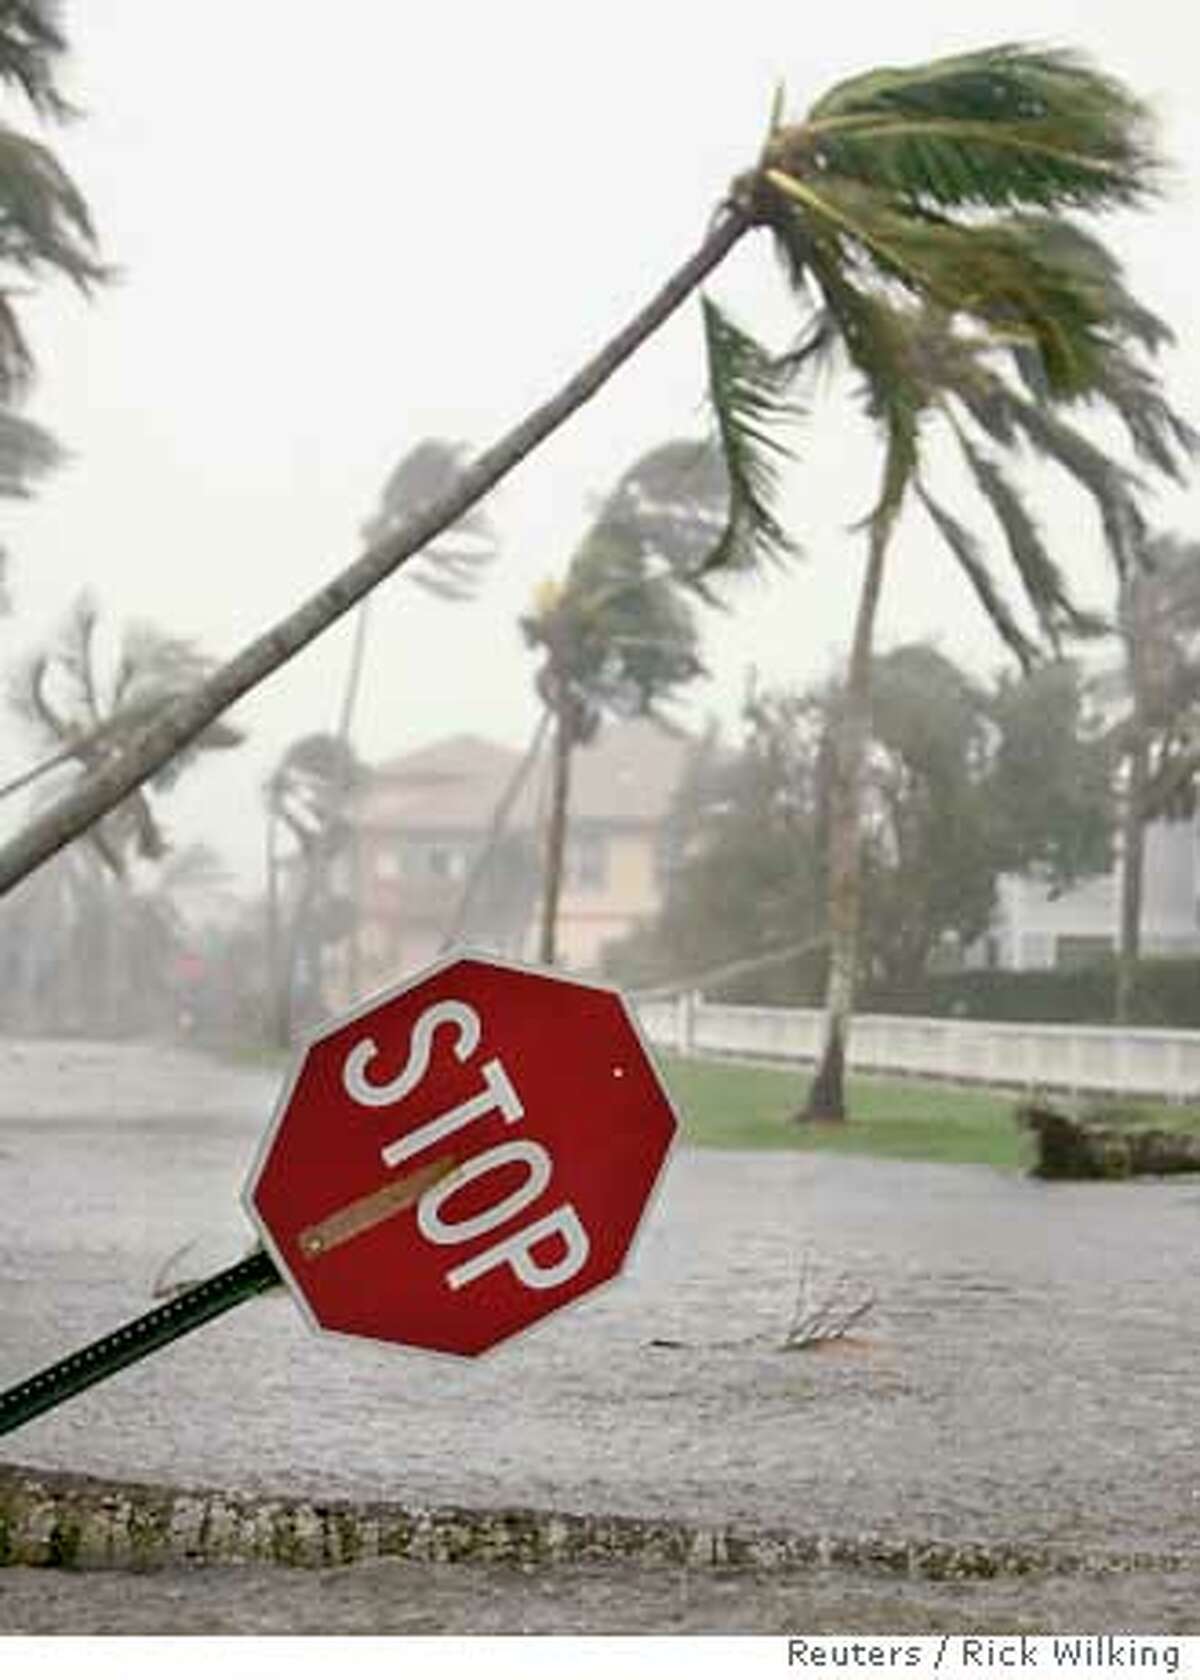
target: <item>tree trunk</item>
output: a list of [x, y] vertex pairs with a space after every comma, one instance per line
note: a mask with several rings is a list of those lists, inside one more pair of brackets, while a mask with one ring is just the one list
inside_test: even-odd
[[1122, 617], [1131, 706], [1131, 747], [1128, 757], [1128, 776], [1121, 819], [1120, 923], [1114, 1007], [1114, 1022], [1127, 1025], [1132, 1016], [1140, 942], [1142, 911], [1146, 797], [1149, 774], [1149, 743], [1146, 725], [1148, 639], [1150, 634], [1147, 591], [1144, 580], [1134, 574], [1127, 583]]
[[[362, 600], [356, 612], [350, 653], [337, 728], [337, 738], [344, 750], [342, 762], [349, 765], [353, 751], [353, 723], [362, 681], [370, 620], [371, 600], [369, 596]], [[348, 846], [350, 921], [346, 936], [346, 987], [350, 1001], [357, 999], [361, 969], [361, 906], [362, 876], [359, 826], [354, 822]], [[350, 789], [345, 790], [347, 801]]]
[[554, 715], [547, 709], [542, 712], [526, 751], [501, 794], [492, 813], [488, 831], [465, 880], [454, 912], [439, 946], [439, 955], [448, 952], [464, 935], [471, 909], [480, 886], [485, 877], [516, 801], [540, 755], [547, 730]]
[[1145, 832], [1143, 813], [1148, 767], [1148, 749], [1143, 735], [1139, 731], [1129, 757], [1128, 780], [1122, 812], [1121, 823], [1120, 922], [1114, 1013], [1116, 1024], [1127, 1024], [1132, 1020], [1137, 968], [1140, 956], [1140, 937], [1142, 914]]
[[571, 741], [568, 710], [560, 685], [558, 704], [555, 708], [552, 759], [551, 799], [545, 850], [539, 961], [549, 967], [556, 963], [556, 933], [567, 829], [570, 776]]
[[799, 1120], [840, 1122], [845, 1120], [845, 1058], [854, 1004], [860, 905], [860, 826], [863, 770], [870, 728], [872, 648], [887, 549], [895, 513], [872, 527], [867, 567], [859, 603], [841, 714], [836, 727], [830, 795], [828, 909], [829, 966], [822, 1051]]
[[299, 653], [408, 559], [459, 519], [530, 453], [580, 408], [692, 293], [752, 225], [745, 212], [731, 206], [692, 255], [622, 330], [554, 395], [473, 462], [448, 491], [409, 518], [202, 683], [164, 710], [163, 714], [130, 742], [129, 749], [43, 812], [0, 849], [0, 895], [102, 817], [159, 770], [234, 703]]
[[281, 929], [277, 818], [268, 810], [266, 826], [266, 941], [267, 983], [270, 1014], [268, 1028], [272, 1041], [277, 1047], [286, 1049], [290, 1043], [290, 1011], [285, 991]]

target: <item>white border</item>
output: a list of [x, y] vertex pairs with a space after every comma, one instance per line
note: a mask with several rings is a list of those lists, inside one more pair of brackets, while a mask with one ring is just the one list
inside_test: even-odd
[[[649, 1213], [661, 1194], [666, 1168], [677, 1146], [682, 1128], [680, 1117], [634, 1009], [618, 987], [575, 977], [564, 970], [501, 958], [472, 946], [455, 946], [452, 951], [399, 982], [365, 998], [351, 1008], [305, 1035], [291, 1053], [291, 1062], [240, 1195], [241, 1203], [312, 1332], [340, 1341], [393, 1347], [433, 1360], [457, 1364], [484, 1359], [541, 1330], [552, 1321], [619, 1282], [640, 1242]], [[673, 1123], [669, 1139], [620, 1262], [614, 1273], [478, 1353], [461, 1353], [329, 1328], [320, 1323], [253, 1202], [254, 1191], [291, 1103], [292, 1097], [309, 1054], [326, 1038], [383, 1005], [401, 997], [444, 970], [467, 961], [611, 995], [620, 1006], [647, 1063]]]

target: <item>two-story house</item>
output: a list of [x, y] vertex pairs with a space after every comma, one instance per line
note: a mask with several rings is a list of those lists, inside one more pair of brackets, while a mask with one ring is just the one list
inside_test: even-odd
[[[462, 943], [519, 958], [535, 957], [548, 786], [548, 755], [530, 771], [508, 815], [500, 842], [489, 846], [495, 814], [522, 762], [522, 754], [477, 735], [456, 735], [375, 765], [351, 810], [353, 841], [339, 861], [337, 888], [355, 904], [354, 924], [344, 943], [327, 955], [326, 998], [335, 1007], [432, 962], [453, 930]], [[661, 829], [691, 747], [691, 739], [644, 718], [604, 725], [595, 741], [573, 756], [569, 827], [558, 926], [560, 963], [579, 972], [596, 971], [603, 946], [654, 914], [660, 902]]]

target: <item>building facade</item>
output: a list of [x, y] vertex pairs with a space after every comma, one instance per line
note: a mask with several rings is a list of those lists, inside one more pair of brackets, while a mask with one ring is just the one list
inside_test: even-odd
[[[1034, 876], [1004, 876], [999, 883], [997, 914], [990, 934], [971, 955], [973, 963], [1013, 970], [1076, 966], [1115, 953], [1119, 946], [1120, 878], [1116, 871], [1088, 879], [1056, 897]], [[1180, 957], [1200, 953], [1200, 827], [1195, 819], [1150, 824], [1145, 839], [1141, 949], [1144, 956]]]
[[[548, 799], [548, 755], [526, 775], [498, 839], [492, 834], [497, 811], [522, 769], [522, 754], [476, 735], [456, 735], [376, 765], [351, 810], [352, 841], [338, 861], [336, 886], [355, 906], [353, 929], [327, 957], [324, 990], [335, 1008], [431, 963], [451, 940], [502, 955], [531, 960], [537, 951], [543, 849]], [[580, 973], [597, 972], [604, 946], [655, 913], [660, 902], [662, 827], [691, 748], [690, 739], [643, 718], [603, 726], [594, 742], [573, 754], [569, 822], [557, 933], [559, 962]]]

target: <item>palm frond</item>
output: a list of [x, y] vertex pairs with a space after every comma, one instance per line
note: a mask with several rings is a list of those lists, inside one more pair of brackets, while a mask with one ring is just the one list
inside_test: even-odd
[[[419, 509], [445, 493], [456, 482], [468, 453], [467, 445], [429, 437], [402, 456], [385, 483], [376, 512], [363, 526], [363, 537], [371, 546], [385, 541], [394, 530]], [[444, 599], [459, 601], [470, 599], [478, 590], [486, 568], [498, 550], [487, 507], [473, 507], [418, 555], [405, 570], [404, 576], [427, 592]]]
[[10, 406], [24, 396], [31, 382], [34, 367], [33, 356], [8, 292], [0, 288], [0, 404]]
[[809, 174], [827, 172], [858, 180], [909, 201], [949, 208], [1081, 207], [1092, 209], [1138, 204], [1153, 189], [1159, 165], [1149, 108], [1116, 79], [1097, 70], [1079, 53], [1006, 44], [906, 67], [879, 69], [837, 84], [812, 106], [804, 123], [777, 132], [770, 153], [783, 168]]
[[997, 632], [1017, 657], [1023, 669], [1031, 669], [1038, 656], [1037, 646], [1023, 631], [990, 571], [977, 538], [918, 481], [916, 494], [942, 537], [958, 562]]
[[795, 371], [784, 368], [756, 340], [742, 330], [708, 296], [702, 299], [709, 390], [718, 440], [728, 479], [728, 513], [720, 538], [688, 580], [702, 591], [711, 573], [752, 570], [771, 563], [782, 564], [801, 553], [773, 510], [780, 460], [792, 454], [776, 430], [804, 412], [790, 394]]
[[1101, 619], [1078, 608], [1073, 601], [1065, 575], [1050, 554], [1017, 486], [992, 456], [977, 447], [960, 431], [957, 438], [970, 473], [1004, 534], [1008, 551], [1020, 578], [1024, 592], [1046, 638], [1057, 654], [1063, 634], [1092, 635], [1104, 633], [1110, 627]]
[[84, 290], [108, 273], [95, 255], [95, 232], [85, 200], [51, 152], [38, 142], [7, 127], [0, 127], [0, 261], [27, 273], [38, 274], [48, 267], [64, 274]]
[[1094, 292], [1096, 313], [1108, 322], [1111, 329], [1120, 340], [1136, 342], [1153, 355], [1174, 342], [1175, 336], [1169, 325], [1140, 302], [1128, 288], [1122, 264], [1104, 242], [1064, 215], [1025, 213], [1008, 218], [1011, 226], [1024, 230], [1030, 243], [1056, 268], [1070, 270], [1079, 286]]
[[707, 559], [726, 528], [730, 486], [724, 460], [712, 439], [679, 438], [651, 448], [627, 469], [602, 504], [593, 528], [594, 535], [631, 547], [645, 559], [663, 561], [676, 581], [686, 581]]
[[60, 119], [73, 114], [72, 108], [59, 91], [54, 78], [54, 60], [65, 52], [67, 43], [59, 24], [60, 7], [55, 0], [6, 0], [0, 10], [0, 83], [19, 87], [33, 108], [42, 115]]
[[1129, 575], [1140, 565], [1147, 525], [1138, 502], [1139, 483], [1135, 475], [1113, 459], [1044, 403], [1033, 402], [1009, 391], [1005, 400], [1014, 423], [1037, 451], [1060, 466], [1093, 499], [1099, 515], [1106, 544], [1119, 578]]
[[[1020, 385], [1002, 377], [987, 341], [962, 337], [927, 311], [918, 351], [928, 366], [928, 379], [944, 399], [953, 399], [987, 438], [1006, 451], [1023, 439], [1041, 456], [1055, 463], [1094, 501], [1101, 519], [1106, 544], [1120, 577], [1140, 564], [1145, 527], [1138, 500], [1144, 486], [1135, 472], [1112, 457], [1064, 419], [1050, 400], [1043, 380], [1034, 380], [1032, 395], [1024, 394]], [[1166, 403], [1149, 372], [1111, 346], [1102, 357], [1097, 385], [1088, 396], [1119, 411], [1144, 458], [1176, 478], [1182, 475], [1182, 456], [1195, 448], [1195, 433]], [[1129, 388], [1120, 388], [1120, 375], [1129, 368]]]
[[839, 264], [822, 250], [814, 253], [814, 273], [850, 361], [865, 381], [867, 414], [881, 426], [886, 438], [885, 466], [879, 497], [864, 523], [881, 527], [895, 518], [918, 465], [920, 421], [931, 395], [914, 353], [921, 331], [919, 314], [912, 310], [904, 310], [849, 283]]
[[0, 497], [25, 498], [32, 494], [32, 480], [45, 475], [63, 461], [63, 451], [52, 436], [40, 426], [15, 413], [9, 408], [0, 405]]
[[1191, 464], [1200, 451], [1200, 434], [1168, 403], [1153, 372], [1127, 352], [1114, 345], [1103, 357], [1088, 395], [1091, 400], [1105, 403], [1123, 423], [1136, 454], [1164, 475], [1182, 484], [1187, 481]]
[[829, 372], [840, 345], [838, 324], [830, 309], [823, 307], [814, 311], [795, 347], [776, 358], [776, 365], [791, 381], [810, 369], [818, 377]]
[[[807, 182], [772, 169], [766, 181], [794, 207], [791, 219], [815, 223], [842, 246], [843, 261], [876, 271], [874, 277], [897, 282], [912, 295], [947, 312], [970, 315], [994, 331], [1035, 347], [1048, 385], [1055, 395], [1075, 397], [1095, 382], [1111, 326], [1104, 290], [1074, 264], [1056, 262], [1026, 218], [1006, 218], [978, 226], [964, 226], [899, 210], [878, 189], [833, 177]], [[806, 261], [811, 272], [824, 271], [829, 263], [811, 237]], [[780, 211], [772, 225], [785, 229], [790, 218]]]

